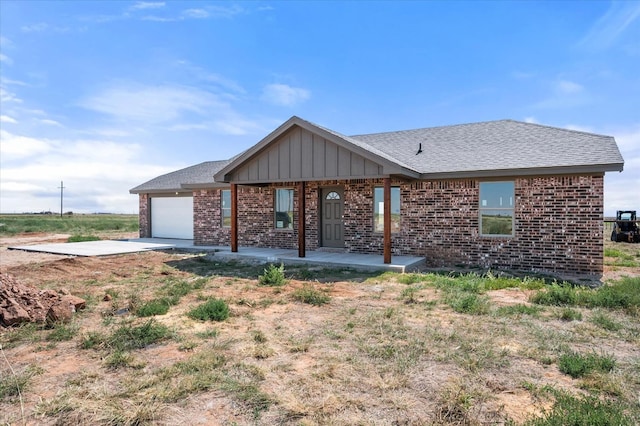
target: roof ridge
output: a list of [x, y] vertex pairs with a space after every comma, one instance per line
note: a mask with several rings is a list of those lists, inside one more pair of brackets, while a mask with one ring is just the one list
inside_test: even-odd
[[591, 136], [606, 137], [612, 137], [610, 136], [597, 133], [580, 130], [572, 129], [561, 127], [544, 124], [530, 122], [508, 119], [499, 121], [508, 121], [517, 123], [545, 128], [570, 132], [587, 135]]
[[485, 124], [494, 123], [507, 122], [519, 124], [535, 126], [545, 128], [593, 136], [609, 136], [597, 133], [571, 129], [561, 127], [523, 121], [511, 119], [499, 119], [497, 120], [491, 120], [475, 122], [446, 125], [429, 127], [425, 127], [401, 130], [378, 132], [353, 135], [349, 136], [353, 138], [377, 135], [381, 135], [395, 133], [406, 133], [424, 130], [428, 130], [445, 129]]
[[390, 131], [386, 131], [380, 132], [352, 135], [349, 137], [359, 137], [364, 136], [379, 135], [391, 133], [397, 133], [410, 132], [429, 129], [430, 130], [435, 129], [452, 128], [466, 126], [482, 124], [503, 122], [505, 121], [518, 122], [517, 120], [507, 119], [500, 119], [498, 120], [490, 120], [477, 122], [463, 123], [454, 124], [437, 126], [427, 127], [420, 127], [409, 129]]

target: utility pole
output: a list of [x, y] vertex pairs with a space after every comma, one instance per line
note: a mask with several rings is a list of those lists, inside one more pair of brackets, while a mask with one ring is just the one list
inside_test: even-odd
[[63, 181], [61, 181], [61, 184], [59, 188], [60, 190], [60, 216], [62, 219], [63, 215], [63, 194], [64, 188]]

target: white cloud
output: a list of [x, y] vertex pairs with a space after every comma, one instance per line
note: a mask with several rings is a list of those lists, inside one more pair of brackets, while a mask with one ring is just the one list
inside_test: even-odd
[[538, 122], [538, 121], [535, 117], [531, 116], [527, 116], [529, 117], [525, 117], [524, 121], [527, 123], [537, 124]]
[[591, 127], [579, 125], [569, 124], [568, 124], [563, 127], [570, 130], [571, 130], [589, 133], [595, 133], [594, 131]]
[[42, 22], [40, 23], [30, 25], [26, 25], [21, 27], [21, 31], [29, 33], [32, 32], [41, 32], [45, 31], [49, 29], [49, 25], [45, 23]]
[[134, 5], [130, 7], [130, 10], [140, 10], [157, 9], [162, 8], [165, 6], [165, 2], [151, 2], [139, 1], [134, 4]]
[[0, 122], [5, 123], [17, 124], [17, 121], [11, 117], [6, 115], [0, 115]]
[[[244, 95], [247, 91], [239, 84], [235, 81], [227, 78], [216, 73], [211, 72], [193, 64], [186, 60], [180, 60], [175, 62], [175, 66], [180, 68], [181, 70], [185, 70], [199, 80], [216, 85], [223, 89]], [[226, 93], [226, 97], [232, 97], [233, 95]]]
[[65, 191], [64, 211], [71, 210], [77, 212], [116, 212], [133, 213], [137, 212], [137, 197], [127, 193], [129, 189], [149, 179], [185, 166], [181, 164], [165, 166], [150, 165], [141, 160], [142, 146], [129, 143], [118, 143], [106, 140], [81, 139], [77, 140], [70, 139], [48, 140], [10, 134], [4, 130], [1, 135], [2, 143], [0, 191], [2, 212], [42, 211], [47, 210], [57, 211], [59, 207], [60, 181], [64, 181]]
[[48, 119], [40, 119], [42, 120], [38, 120], [43, 124], [59, 127], [63, 127], [64, 126], [60, 123], [54, 120]]
[[640, 2], [630, 1], [614, 1], [604, 15], [600, 17], [585, 36], [579, 43], [579, 46], [595, 48], [596, 49], [604, 49], [609, 47], [620, 38], [629, 27], [640, 18]]
[[614, 136], [620, 149], [622, 153], [628, 152], [630, 153], [635, 151], [640, 155], [640, 127], [636, 128], [637, 129], [623, 131]]
[[636, 210], [640, 211], [640, 185], [640, 126], [636, 125], [635, 128], [622, 129], [620, 132], [612, 132], [625, 162], [623, 173], [610, 172], [605, 175], [605, 213], [608, 217], [614, 215], [616, 210]]
[[13, 60], [9, 57], [1, 53], [0, 54], [0, 62], [2, 62], [8, 65], [12, 65], [13, 64]]
[[263, 90], [262, 99], [267, 102], [275, 105], [286, 106], [294, 106], [305, 101], [310, 98], [310, 91], [302, 88], [291, 87], [291, 86], [284, 84], [276, 84], [278, 83], [265, 86]]
[[[66, 33], [71, 31], [72, 29], [69, 27], [53, 26], [47, 23], [41, 22], [29, 25], [25, 25], [20, 28], [22, 32], [27, 33], [55, 32], [56, 33]], [[83, 32], [86, 28], [82, 27], [77, 29]]]
[[13, 134], [1, 128], [0, 133], [0, 152], [3, 162], [6, 161], [25, 158], [49, 152], [52, 148], [51, 142], [46, 140], [41, 140]]
[[573, 94], [582, 92], [585, 88], [583, 86], [577, 83], [571, 81], [565, 80], [559, 80], [556, 84], [555, 88], [557, 92], [564, 94]]
[[198, 89], [180, 86], [157, 86], [129, 85], [107, 89], [81, 102], [81, 106], [123, 120], [130, 120], [151, 123], [165, 123], [175, 120], [185, 113], [194, 113], [200, 115], [207, 115], [211, 108], [222, 106], [214, 94]]
[[211, 15], [210, 14], [209, 12], [203, 9], [187, 9], [182, 12], [182, 16], [186, 18], [202, 19], [207, 18]]
[[0, 102], [7, 103], [11, 102], [16, 103], [22, 103], [22, 100], [19, 98], [13, 93], [8, 91], [3, 87], [0, 86]]
[[588, 104], [591, 100], [588, 92], [583, 85], [576, 82], [565, 79], [559, 79], [549, 84], [551, 92], [548, 97], [534, 104], [532, 107], [542, 109], [559, 109], [576, 107]]

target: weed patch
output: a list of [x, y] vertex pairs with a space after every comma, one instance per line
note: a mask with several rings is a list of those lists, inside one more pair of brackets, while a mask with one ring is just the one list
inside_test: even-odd
[[487, 297], [476, 294], [463, 291], [456, 292], [451, 292], [445, 295], [444, 302], [449, 305], [455, 312], [473, 315], [481, 315], [489, 313], [490, 307], [489, 299]]
[[169, 298], [165, 297], [165, 298], [154, 299], [147, 302], [137, 308], [135, 314], [140, 317], [147, 317], [159, 315], [165, 315], [168, 311], [171, 306], [177, 304], [178, 300], [177, 298]]
[[574, 378], [584, 377], [593, 371], [602, 372], [610, 372], [615, 366], [615, 359], [610, 355], [600, 355], [593, 353], [585, 355], [575, 352], [568, 352], [560, 356], [558, 362], [560, 371]]
[[118, 351], [124, 351], [144, 348], [149, 345], [169, 338], [171, 333], [167, 326], [159, 323], [152, 319], [139, 326], [133, 326], [129, 324], [125, 324], [116, 329], [106, 342], [107, 346]]
[[542, 309], [541, 307], [522, 304], [516, 304], [518, 305], [502, 306], [496, 309], [495, 313], [497, 316], [518, 317], [525, 315], [534, 316], [538, 316]]
[[284, 265], [282, 264], [278, 267], [271, 263], [267, 268], [264, 269], [264, 273], [258, 277], [258, 281], [260, 285], [267, 286], [272, 286], [277, 287], [285, 285], [286, 281], [284, 273]]
[[55, 324], [55, 328], [48, 334], [46, 340], [54, 342], [67, 341], [72, 339], [76, 334], [80, 327], [76, 324], [68, 324], [59, 322]]
[[548, 410], [539, 418], [527, 420], [524, 424], [526, 426], [546, 426], [587, 425], [602, 425], [631, 426], [636, 424], [633, 420], [624, 413], [624, 408], [618, 403], [612, 401], [602, 400], [592, 396], [576, 397], [568, 394], [555, 391], [555, 401], [552, 408]]
[[214, 298], [207, 301], [188, 312], [188, 316], [193, 319], [204, 321], [225, 321], [229, 316], [229, 308], [227, 304], [224, 300]]
[[316, 306], [320, 306], [329, 302], [330, 300], [330, 296], [323, 292], [312, 287], [308, 285], [304, 285], [303, 287], [295, 290], [292, 295], [294, 299], [298, 301]]
[[42, 370], [37, 367], [29, 366], [21, 371], [15, 372], [11, 371], [11, 369], [5, 370], [0, 370], [0, 401], [18, 396], [23, 393], [28, 386], [34, 376], [42, 373]]

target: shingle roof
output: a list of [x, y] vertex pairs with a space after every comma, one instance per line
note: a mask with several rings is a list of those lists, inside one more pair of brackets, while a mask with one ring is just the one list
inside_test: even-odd
[[[510, 120], [495, 121], [354, 136], [350, 137], [385, 153], [423, 175], [483, 171], [537, 169], [589, 166], [604, 166], [608, 170], [622, 170], [623, 160], [613, 137]], [[422, 152], [417, 154], [421, 143]]]
[[227, 185], [223, 183], [216, 183], [213, 176], [217, 172], [232, 160], [223, 160], [221, 161], [208, 161], [159, 176], [148, 181], [130, 190], [130, 193], [165, 192], [184, 192], [185, 188], [225, 186]]
[[131, 193], [170, 192], [196, 188], [224, 186], [224, 182], [215, 182], [214, 175], [225, 168], [235, 168], [234, 160], [249, 156], [263, 143], [269, 143], [290, 126], [298, 124], [326, 132], [356, 148], [374, 154], [378, 158], [401, 167], [424, 178], [476, 176], [497, 176], [554, 173], [622, 171], [624, 162], [613, 137], [511, 120], [504, 120], [352, 136], [347, 136], [297, 117], [293, 117], [257, 145], [229, 160], [205, 162], [157, 177], [130, 190]]

